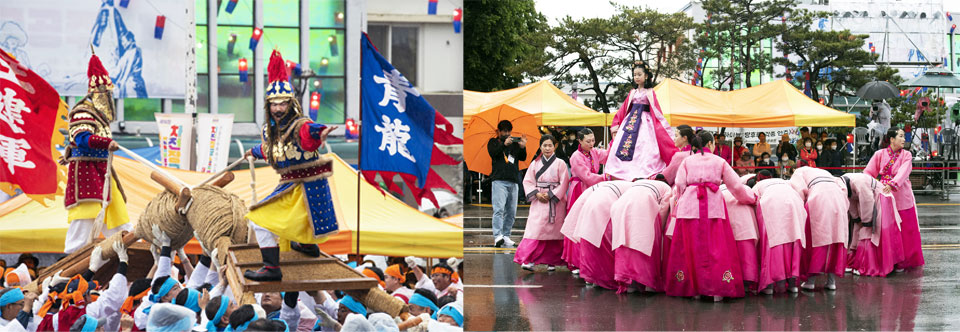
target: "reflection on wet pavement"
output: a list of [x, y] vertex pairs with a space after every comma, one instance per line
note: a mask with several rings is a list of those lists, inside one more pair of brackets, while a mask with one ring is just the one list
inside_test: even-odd
[[549, 274], [541, 266], [536, 273], [520, 270], [511, 253], [480, 253], [467, 255], [465, 270], [470, 279], [466, 280], [466, 330], [771, 330], [960, 330], [960, 272], [953, 259], [960, 251], [925, 248], [927, 266], [922, 270], [910, 271], [885, 278], [860, 277], [848, 274], [838, 282], [838, 290], [834, 292], [819, 291], [794, 294], [759, 295], [717, 303], [670, 297], [660, 294], [618, 294], [601, 288], [585, 288], [582, 280], [572, 278], [565, 268]]

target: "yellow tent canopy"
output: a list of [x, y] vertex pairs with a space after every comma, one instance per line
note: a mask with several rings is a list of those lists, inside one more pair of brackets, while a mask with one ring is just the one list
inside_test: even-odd
[[597, 112], [574, 100], [548, 81], [544, 80], [532, 84], [512, 89], [488, 93], [464, 90], [464, 123], [468, 123], [473, 115], [504, 104], [534, 115], [540, 125], [573, 126], [600, 126], [609, 125], [612, 120], [607, 117], [605, 113]]
[[838, 111], [818, 103], [812, 100], [784, 80], [779, 80], [748, 88], [731, 91], [720, 91], [707, 89], [668, 79], [654, 88], [663, 114], [672, 126], [684, 124], [694, 126], [715, 127], [769, 128], [807, 126], [832, 127], [839, 126], [854, 127], [855, 123], [854, 115]]
[[[360, 253], [392, 256], [449, 257], [462, 257], [462, 221], [437, 219], [405, 204], [391, 195], [383, 195], [378, 189], [363, 180], [361, 187]], [[62, 252], [67, 227], [67, 213], [63, 206], [63, 196], [58, 196], [47, 208], [21, 194], [0, 205], [0, 253], [35, 252]], [[333, 161], [334, 175], [329, 179], [337, 212], [340, 232], [319, 246], [328, 254], [356, 253], [357, 231], [357, 172], [335, 154]], [[114, 165], [128, 199], [127, 206], [131, 222], [136, 222], [147, 203], [164, 189], [150, 179], [151, 169], [133, 160], [115, 157]], [[269, 167], [256, 168], [256, 189], [258, 198], [266, 197], [279, 182], [279, 175]], [[226, 191], [234, 193], [249, 203], [251, 195], [249, 170], [233, 171], [236, 179], [225, 187]], [[210, 174], [167, 168], [166, 170], [189, 184], [196, 184], [207, 178]], [[195, 239], [186, 248], [194, 253], [200, 252]]]

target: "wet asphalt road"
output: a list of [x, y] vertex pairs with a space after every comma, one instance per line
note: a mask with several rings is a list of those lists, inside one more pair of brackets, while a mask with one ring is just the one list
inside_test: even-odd
[[954, 194], [948, 202], [918, 195], [918, 214], [920, 218], [926, 265], [921, 269], [892, 274], [886, 278], [861, 277], [849, 274], [838, 280], [838, 290], [805, 292], [799, 294], [751, 295], [741, 299], [729, 299], [719, 303], [666, 296], [662, 294], [618, 294], [602, 288], [585, 288], [583, 280], [574, 278], [564, 267], [549, 274], [542, 265], [533, 273], [522, 270], [514, 263], [512, 250], [483, 247], [465, 247], [466, 315], [466, 330], [790, 330], [960, 330], [960, 234], [960, 196]]

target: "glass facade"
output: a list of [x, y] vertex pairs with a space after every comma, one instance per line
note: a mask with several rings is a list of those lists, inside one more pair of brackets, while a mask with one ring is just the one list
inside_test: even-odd
[[[305, 82], [309, 93], [318, 92], [321, 96], [320, 110], [308, 113], [317, 121], [323, 123], [345, 123], [345, 72], [346, 68], [345, 11], [345, 0], [238, 0], [231, 13], [226, 12], [230, 1], [218, 1], [219, 8], [216, 15], [217, 27], [217, 44], [212, 46], [208, 42], [208, 0], [194, 0], [196, 27], [197, 113], [210, 113], [210, 102], [209, 80], [215, 75], [218, 85], [217, 112], [235, 114], [234, 123], [250, 123], [256, 121], [254, 81], [254, 52], [248, 47], [254, 30], [255, 1], [260, 1], [262, 8], [262, 36], [259, 43], [264, 61], [268, 61], [272, 50], [277, 49], [283, 54], [285, 60], [297, 62], [304, 68], [310, 68], [316, 75]], [[162, 99], [137, 99], [129, 98], [124, 100], [125, 121], [155, 121], [154, 113], [162, 111]], [[300, 59], [301, 46], [308, 41], [300, 39], [300, 24], [309, 25], [309, 37], [308, 59]], [[184, 113], [184, 99], [173, 99], [171, 105], [172, 113]], [[247, 82], [240, 82], [239, 64], [241, 59], [247, 59]], [[218, 68], [209, 68], [208, 54], [217, 51]], [[301, 6], [309, 6], [309, 20], [301, 22], [300, 17]], [[304, 105], [306, 113], [310, 111], [308, 105]], [[298, 79], [293, 79], [291, 83], [298, 84]]]

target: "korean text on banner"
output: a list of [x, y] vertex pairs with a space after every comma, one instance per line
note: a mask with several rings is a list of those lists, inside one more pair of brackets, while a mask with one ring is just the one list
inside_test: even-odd
[[360, 168], [365, 171], [386, 171], [412, 174], [417, 177], [417, 187], [423, 187], [426, 182], [431, 163], [436, 111], [409, 81], [382, 56], [378, 53], [365, 34], [361, 38], [361, 72], [362, 118], [366, 123], [361, 124], [361, 149]]
[[155, 113], [156, 121], [158, 126], [161, 158], [161, 166], [173, 168], [177, 168], [189, 170], [190, 166], [189, 162], [192, 151], [194, 141], [192, 136], [193, 126], [193, 120], [191, 114], [173, 114]]
[[45, 205], [44, 199], [53, 199], [55, 194], [62, 194], [59, 183], [66, 180], [66, 171], [56, 162], [62, 155], [56, 149], [56, 144], [62, 144], [64, 137], [59, 130], [66, 128], [66, 105], [52, 87], [38, 75], [0, 48], [0, 190], [12, 196], [18, 188], [31, 198]]
[[221, 170], [226, 167], [228, 162], [234, 114], [197, 114], [197, 159], [196, 170], [200, 172], [213, 173]]

